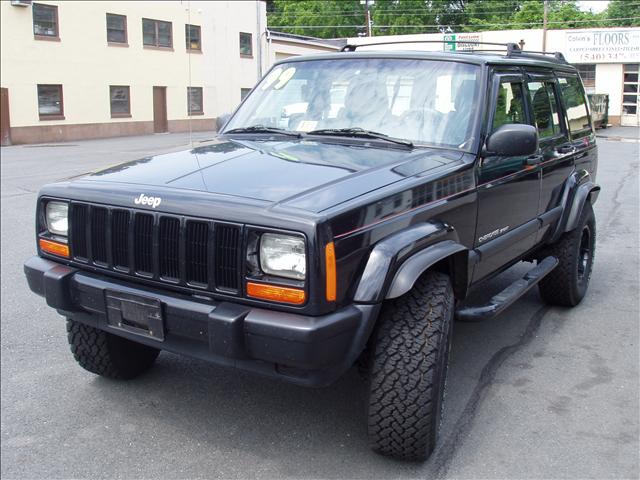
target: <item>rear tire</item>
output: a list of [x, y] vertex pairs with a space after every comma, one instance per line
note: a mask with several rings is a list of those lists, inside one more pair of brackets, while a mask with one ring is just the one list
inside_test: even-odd
[[84, 324], [68, 319], [67, 324], [68, 340], [75, 359], [83, 368], [95, 374], [114, 379], [130, 379], [138, 376], [148, 370], [154, 363], [159, 353], [158, 349], [143, 345]]
[[559, 262], [558, 266], [539, 283], [539, 292], [544, 301], [552, 305], [571, 307], [578, 305], [586, 294], [591, 274], [595, 252], [596, 236], [596, 227], [595, 218], [591, 203], [587, 201], [584, 206], [578, 226], [573, 230], [564, 234], [558, 242], [546, 248], [544, 253], [558, 258]]
[[437, 272], [427, 272], [415, 285], [409, 293], [385, 304], [380, 316], [373, 346], [371, 365], [368, 413], [368, 432], [371, 448], [378, 453], [406, 460], [426, 460], [434, 449], [439, 431], [444, 397], [454, 309], [454, 297], [450, 279], [447, 275]]

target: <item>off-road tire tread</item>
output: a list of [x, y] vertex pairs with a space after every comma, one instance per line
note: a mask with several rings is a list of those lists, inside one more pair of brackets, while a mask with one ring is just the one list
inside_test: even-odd
[[141, 374], [150, 368], [159, 354], [159, 350], [121, 338], [90, 326], [68, 319], [66, 324], [68, 341], [75, 360], [85, 369], [95, 374], [114, 379], [131, 379]]
[[379, 453], [401, 459], [420, 461], [429, 457], [435, 446], [440, 420], [442, 403], [440, 395], [444, 396], [444, 384], [441, 380], [446, 373], [451, 328], [453, 323], [454, 298], [449, 276], [438, 272], [427, 272], [415, 285], [409, 293], [384, 305], [378, 324], [375, 342], [371, 358], [370, 391], [368, 410], [368, 430], [371, 448]]
[[[542, 279], [538, 285], [539, 292], [543, 300], [550, 305], [573, 307], [580, 303], [584, 295], [580, 295], [575, 290], [574, 285], [576, 281], [575, 272], [579, 246], [584, 225], [590, 221], [593, 234], [595, 239], [595, 219], [591, 205], [588, 201], [584, 207], [577, 227], [571, 231], [566, 233], [555, 243], [546, 247], [540, 257], [552, 255], [560, 260], [558, 266]], [[591, 266], [595, 258], [595, 240], [593, 244]], [[591, 276], [592, 267], [587, 275]]]

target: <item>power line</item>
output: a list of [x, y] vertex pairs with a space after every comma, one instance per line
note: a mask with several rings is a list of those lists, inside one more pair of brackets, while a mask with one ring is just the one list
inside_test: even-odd
[[[378, 10], [374, 7], [372, 10], [372, 14], [378, 14], [383, 13], [392, 15], [395, 14], [401, 15], [407, 13], [432, 13], [450, 16], [455, 15], [468, 15], [471, 13], [467, 11], [456, 11], [452, 12], [442, 11], [433, 11], [429, 8], [419, 9], [396, 9]], [[340, 11], [336, 10], [317, 13], [301, 13], [293, 12], [289, 13], [285, 12], [270, 12], [269, 15], [296, 16], [302, 16], [306, 17], [317, 16], [338, 15], [343, 16], [363, 16], [365, 11], [352, 13], [345, 13], [345, 11]], [[484, 11], [480, 10], [471, 12], [475, 15], [504, 14], [515, 13], [523, 11], [522, 9], [502, 9], [500, 10]], [[640, 2], [626, 2], [626, 5], [633, 7], [640, 6]]]
[[[469, 12], [453, 12], [431, 11], [426, 9], [422, 10], [397, 10], [381, 11], [372, 9], [372, 14], [382, 14], [390, 16], [396, 16], [413, 13], [418, 13], [453, 16], [454, 15], [469, 15]], [[331, 12], [317, 13], [275, 13], [275, 12], [268, 15], [279, 15], [289, 17], [315, 17], [335, 15], [344, 16], [363, 16], [365, 12], [357, 13]], [[511, 10], [487, 11], [472, 12], [474, 15], [479, 14], [485, 15], [494, 14], [509, 14], [518, 13], [520, 10]]]
[[[271, 28], [291, 28], [306, 29], [329, 28], [349, 28], [360, 27], [363, 25], [356, 24], [352, 25], [316, 25], [312, 26], [296, 25], [270, 25]], [[498, 26], [511, 26], [518, 25], [522, 26], [533, 25], [541, 25], [542, 21], [537, 22], [523, 22], [501, 23], [462, 24], [454, 25], [457, 27], [475, 27]], [[625, 17], [621, 18], [610, 18], [602, 19], [580, 20], [550, 21], [546, 23], [550, 24], [584, 23], [608, 21], [635, 20], [640, 20], [640, 17]], [[374, 23], [373, 28], [438, 28], [444, 25], [375, 25]]]

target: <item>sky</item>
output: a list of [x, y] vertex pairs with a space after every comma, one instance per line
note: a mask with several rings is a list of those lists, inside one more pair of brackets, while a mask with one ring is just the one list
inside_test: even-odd
[[609, 1], [599, 0], [585, 0], [579, 1], [577, 3], [580, 9], [587, 12], [590, 8], [594, 13], [598, 13], [606, 9], [607, 5], [608, 5]]

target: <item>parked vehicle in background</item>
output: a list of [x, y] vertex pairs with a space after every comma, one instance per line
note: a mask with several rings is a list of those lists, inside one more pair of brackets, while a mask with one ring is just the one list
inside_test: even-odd
[[[596, 184], [597, 148], [585, 92], [576, 70], [559, 56], [526, 54], [510, 43], [506, 54], [399, 51], [354, 51], [289, 59], [274, 65], [234, 114], [216, 139], [186, 151], [148, 157], [41, 188], [36, 215], [38, 255], [26, 261], [25, 270], [30, 287], [66, 318], [69, 342], [75, 359], [88, 371], [113, 378], [134, 378], [150, 368], [162, 349], [308, 386], [330, 385], [358, 360], [369, 376], [368, 435], [374, 451], [408, 460], [425, 460], [436, 446], [443, 405], [454, 317], [471, 322], [496, 316], [536, 284], [546, 303], [575, 307], [586, 294], [594, 258], [596, 223], [592, 207], [601, 188]], [[523, 260], [535, 263], [526, 275], [480, 306], [460, 306], [470, 288]]]

